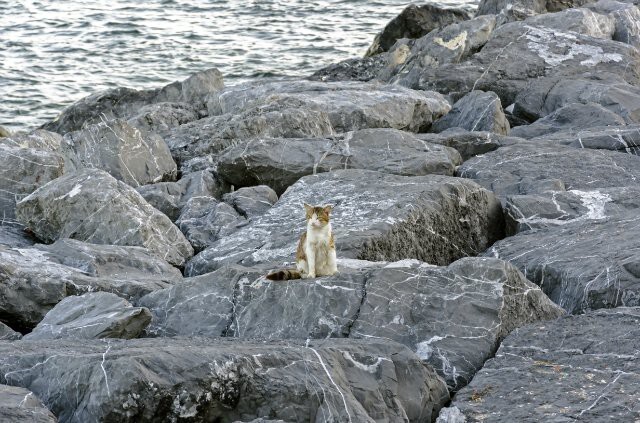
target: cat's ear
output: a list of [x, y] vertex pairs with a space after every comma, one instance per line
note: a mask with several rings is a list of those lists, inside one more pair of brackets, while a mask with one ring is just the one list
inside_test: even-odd
[[304, 203], [304, 207], [306, 212], [311, 212], [314, 208], [314, 207], [306, 203]]
[[328, 214], [332, 211], [333, 207], [333, 205], [326, 205], [323, 207], [323, 211]]

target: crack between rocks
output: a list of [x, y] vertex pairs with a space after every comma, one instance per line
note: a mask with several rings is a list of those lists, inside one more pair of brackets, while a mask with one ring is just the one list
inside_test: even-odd
[[354, 326], [358, 319], [361, 311], [361, 309], [365, 302], [367, 297], [367, 285], [369, 280], [366, 276], [361, 287], [361, 291], [362, 295], [357, 309], [352, 318], [349, 322], [347, 326], [343, 329], [342, 334], [344, 338], [350, 338], [351, 331], [353, 326]]

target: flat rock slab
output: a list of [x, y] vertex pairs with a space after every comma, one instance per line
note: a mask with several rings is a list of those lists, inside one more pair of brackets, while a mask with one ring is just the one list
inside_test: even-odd
[[524, 142], [516, 145], [506, 146], [478, 157], [473, 158], [462, 164], [456, 172], [460, 176], [472, 179], [493, 192], [502, 199], [508, 195], [525, 194], [538, 194], [548, 190], [591, 190], [602, 188], [634, 186], [640, 178], [640, 157], [603, 150], [579, 149], [533, 142]]
[[640, 155], [640, 125], [635, 124], [624, 126], [607, 126], [584, 128], [577, 127], [572, 129], [567, 129], [553, 133], [533, 138], [532, 141], [556, 144], [570, 146], [576, 148], [599, 149], [608, 150], [636, 155]]
[[87, 126], [81, 130], [72, 132], [65, 135], [62, 150], [78, 168], [84, 167], [101, 169], [106, 171], [114, 177], [134, 187], [151, 183], [175, 180], [177, 175], [177, 167], [165, 142], [159, 135], [139, 129], [120, 119]]
[[47, 313], [44, 318], [34, 329], [31, 333], [25, 335], [23, 339], [36, 340], [74, 338], [79, 339], [89, 339], [112, 338], [133, 339], [139, 336], [151, 320], [151, 314], [147, 308], [134, 307], [126, 300], [114, 294], [103, 292], [95, 292], [77, 296], [66, 297]]
[[[147, 332], [153, 336], [229, 336], [243, 338], [290, 339], [320, 339], [338, 337], [394, 340], [407, 345], [442, 376], [453, 391], [465, 385], [493, 352], [502, 338], [514, 328], [529, 322], [554, 318], [564, 313], [514, 267], [500, 260], [481, 258], [464, 258], [446, 267], [438, 267], [411, 260], [391, 263], [378, 263], [353, 260], [339, 260], [339, 275], [315, 279], [274, 282], [264, 279], [265, 271], [237, 266], [225, 267], [215, 272], [188, 279], [184, 283], [146, 295], [138, 304], [148, 307], [155, 316]], [[301, 308], [301, 301], [308, 305]]]
[[237, 263], [249, 266], [259, 263], [281, 263], [293, 260], [298, 239], [305, 227], [302, 203], [317, 204], [333, 203], [335, 207], [331, 217], [339, 257], [372, 260], [397, 260], [407, 258], [415, 258], [434, 264], [445, 265], [461, 257], [472, 255], [484, 250], [502, 235], [503, 225], [502, 211], [499, 203], [492, 194], [470, 181], [438, 175], [415, 177], [398, 176], [363, 170], [342, 170], [304, 177], [288, 189], [268, 212], [231, 235], [221, 239], [192, 259], [186, 266], [185, 274], [192, 276], [212, 271], [225, 264]]
[[82, 169], [52, 181], [21, 201], [18, 207], [18, 219], [35, 233], [41, 239], [47, 242], [52, 242], [62, 238], [69, 238], [99, 244], [138, 246], [145, 247], [160, 257], [172, 264], [180, 266], [194, 253], [192, 247], [169, 218], [148, 204], [139, 193], [129, 186], [103, 171], [95, 169]]
[[578, 220], [558, 227], [527, 231], [494, 244], [485, 254], [512, 262], [533, 282], [540, 286], [545, 293], [556, 303], [572, 313], [578, 313], [590, 309], [640, 305], [640, 256], [638, 252], [640, 248], [637, 210], [629, 212], [626, 216], [607, 219]]
[[266, 185], [256, 185], [258, 186], [245, 187], [224, 195], [223, 200], [230, 205], [241, 215], [247, 218], [257, 217], [262, 215], [276, 203], [278, 199], [277, 193]]
[[590, 422], [630, 422], [640, 419], [640, 382], [637, 355], [639, 349], [640, 313], [639, 308], [618, 308], [613, 310], [602, 310], [578, 316], [569, 316], [550, 322], [533, 324], [516, 330], [502, 342], [495, 358], [489, 360], [468, 386], [456, 394], [452, 404], [463, 414], [467, 422], [483, 421], [500, 422], [528, 421], [551, 422], [567, 422], [571, 421]]
[[385, 173], [412, 176], [420, 176], [430, 174], [453, 175], [455, 169], [462, 161], [456, 151], [440, 145], [429, 143], [418, 138], [414, 134], [392, 129], [365, 129], [330, 138], [298, 139], [257, 139], [244, 142], [225, 151], [218, 160], [218, 172], [227, 181], [237, 187], [243, 187], [261, 184], [266, 184], [280, 194], [303, 176], [340, 169], [358, 169], [375, 170]]
[[416, 134], [416, 137], [430, 143], [436, 143], [456, 149], [460, 154], [464, 162], [465, 161], [477, 155], [483, 154], [497, 149], [504, 146], [516, 144], [526, 140], [520, 138], [505, 136], [485, 131], [468, 131], [457, 128], [453, 128], [438, 134], [428, 133]]
[[24, 226], [16, 222], [3, 221], [5, 222], [0, 222], [0, 245], [7, 247], [27, 247], [36, 243], [37, 241], [33, 235], [25, 230]]
[[288, 421], [313, 420], [371, 422], [382, 420], [392, 422], [411, 422], [432, 421], [449, 397], [446, 386], [436, 373], [407, 348], [397, 343], [379, 340], [341, 340], [272, 342], [183, 338], [94, 341], [72, 340], [0, 342], [0, 381], [32, 389], [62, 422], [81, 423], [90, 421], [123, 422], [177, 421], [181, 420], [233, 422], [237, 420], [248, 421], [261, 417]]
[[503, 135], [508, 135], [510, 127], [506, 118], [500, 100], [496, 94], [491, 92], [476, 91], [472, 91], [456, 102], [450, 112], [435, 122], [432, 127], [432, 131], [437, 132], [441, 132], [447, 129], [456, 127], [472, 131], [483, 131], [494, 132]]
[[0, 385], [0, 421], [15, 423], [57, 423], [58, 421], [55, 416], [51, 413], [33, 393], [28, 390], [23, 388], [5, 385]]

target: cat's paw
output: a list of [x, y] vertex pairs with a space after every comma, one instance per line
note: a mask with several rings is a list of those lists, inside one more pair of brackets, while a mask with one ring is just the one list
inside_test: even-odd
[[313, 273], [308, 273], [307, 278], [316, 278], [316, 276], [315, 272]]

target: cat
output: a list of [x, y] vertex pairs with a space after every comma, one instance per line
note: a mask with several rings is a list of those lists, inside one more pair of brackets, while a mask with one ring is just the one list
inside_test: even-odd
[[283, 280], [307, 278], [314, 278], [318, 276], [329, 276], [337, 273], [335, 241], [330, 222], [331, 205], [321, 206], [312, 206], [304, 203], [307, 226], [306, 231], [299, 239], [296, 255], [296, 268], [279, 270], [269, 273], [266, 278], [272, 280]]

